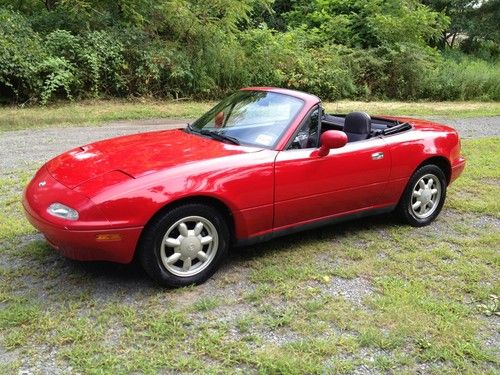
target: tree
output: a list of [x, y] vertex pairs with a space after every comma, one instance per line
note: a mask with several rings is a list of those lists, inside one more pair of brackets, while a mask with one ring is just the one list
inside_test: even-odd
[[437, 38], [448, 23], [447, 17], [414, 0], [405, 0], [401, 1], [391, 0], [358, 0], [354, 1], [340, 0], [299, 0], [294, 3], [293, 9], [284, 15], [289, 26], [307, 28], [313, 34], [318, 35], [320, 41], [346, 45], [352, 47], [360, 47], [364, 48], [377, 47], [384, 44], [392, 44], [406, 42], [423, 45]]
[[469, 52], [479, 49], [482, 42], [490, 42], [497, 45], [500, 43], [500, 27], [498, 26], [500, 18], [500, 0], [423, 0], [424, 4], [437, 11], [445, 14], [449, 17], [451, 21], [448, 27], [443, 31], [442, 36], [436, 45], [442, 49], [455, 47], [459, 35], [465, 40], [464, 45], [469, 48]]

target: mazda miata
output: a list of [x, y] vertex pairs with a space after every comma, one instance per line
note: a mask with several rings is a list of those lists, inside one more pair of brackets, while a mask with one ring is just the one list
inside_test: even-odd
[[231, 247], [249, 244], [338, 221], [394, 211], [411, 226], [423, 226], [432, 222], [443, 208], [447, 188], [463, 171], [466, 162], [460, 153], [460, 139], [455, 129], [432, 122], [408, 118], [380, 116], [372, 117], [363, 112], [353, 112], [346, 115], [325, 113], [319, 98], [306, 93], [284, 89], [259, 87], [242, 89], [222, 101], [186, 128], [148, 132], [105, 140], [75, 148], [47, 162], [36, 174], [25, 190], [23, 203], [27, 218], [59, 253], [75, 260], [103, 260], [124, 263], [137, 259], [152, 278], [164, 285], [176, 287], [204, 282], [212, 275]]

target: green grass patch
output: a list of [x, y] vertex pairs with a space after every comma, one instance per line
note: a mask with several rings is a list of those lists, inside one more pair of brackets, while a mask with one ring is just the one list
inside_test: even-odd
[[467, 158], [467, 165], [462, 175], [451, 187], [447, 204], [451, 207], [465, 211], [472, 212], [485, 213], [500, 217], [500, 175], [500, 137], [489, 137], [491, 138], [473, 139], [462, 140], [462, 154]]
[[487, 116], [500, 116], [500, 102], [439, 102], [425, 101], [411, 102], [389, 101], [371, 101], [367, 102], [359, 101], [349, 101], [343, 100], [343, 101], [324, 103], [325, 110], [330, 113], [347, 113], [353, 111], [364, 111], [374, 115], [378, 114], [380, 115], [423, 116], [433, 116], [449, 118], [480, 117]]
[[0, 175], [0, 245], [3, 240], [12, 239], [23, 234], [35, 232], [34, 231], [25, 218], [23, 213], [21, 199], [22, 189], [26, 186], [34, 171], [30, 169], [26, 171], [13, 171]]
[[205, 297], [195, 302], [193, 305], [194, 310], [200, 312], [212, 310], [218, 306], [219, 306], [220, 302], [218, 299], [210, 297]]
[[159, 101], [147, 100], [141, 101], [97, 100], [99, 101], [63, 102], [44, 107], [40, 106], [23, 108], [14, 106], [8, 106], [0, 107], [0, 131], [6, 131], [32, 128], [94, 125], [104, 123], [125, 120], [137, 120], [159, 118], [171, 118], [176, 119], [196, 118], [213, 106], [213, 102]]

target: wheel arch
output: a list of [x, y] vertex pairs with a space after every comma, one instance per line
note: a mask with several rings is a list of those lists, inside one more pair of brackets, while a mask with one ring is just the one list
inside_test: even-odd
[[221, 200], [212, 196], [200, 195], [196, 195], [194, 196], [190, 196], [184, 197], [171, 201], [164, 205], [155, 212], [147, 222], [144, 227], [139, 238], [134, 255], [135, 259], [137, 255], [137, 250], [142, 240], [144, 234], [148, 228], [157, 218], [162, 216], [167, 211], [185, 204], [190, 204], [194, 203], [203, 204], [215, 208], [227, 221], [230, 237], [230, 244], [235, 240], [235, 223], [232, 211], [228, 205]]
[[451, 164], [447, 158], [443, 156], [433, 156], [426, 159], [419, 164], [415, 169], [412, 174], [420, 168], [426, 165], [435, 165], [439, 167], [443, 172], [445, 176], [447, 184], [448, 186], [451, 180]]

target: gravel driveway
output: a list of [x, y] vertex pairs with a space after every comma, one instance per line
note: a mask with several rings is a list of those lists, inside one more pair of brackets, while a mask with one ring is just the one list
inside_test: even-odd
[[494, 116], [492, 117], [481, 117], [475, 118], [453, 119], [438, 117], [424, 117], [426, 119], [449, 125], [457, 130], [462, 138], [472, 138], [492, 136], [500, 136], [500, 116]]
[[[0, 170], [5, 171], [19, 169], [26, 165], [35, 163], [39, 164], [69, 149], [99, 140], [121, 135], [163, 129], [170, 129], [185, 126], [187, 120], [176, 120], [154, 119], [150, 120], [120, 121], [97, 126], [85, 127], [30, 129], [8, 132], [0, 134]], [[468, 138], [482, 136], [500, 136], [500, 116], [479, 118], [459, 119], [432, 118], [432, 120], [447, 124], [457, 129], [463, 138]]]
[[187, 121], [179, 120], [163, 120], [156, 119], [152, 120], [120, 121], [97, 126], [44, 128], [40, 129], [29, 129], [0, 133], [0, 170], [4, 171], [20, 169], [24, 166], [42, 163], [59, 154], [74, 147], [117, 136], [142, 132], [165, 129], [171, 129], [185, 126]]

